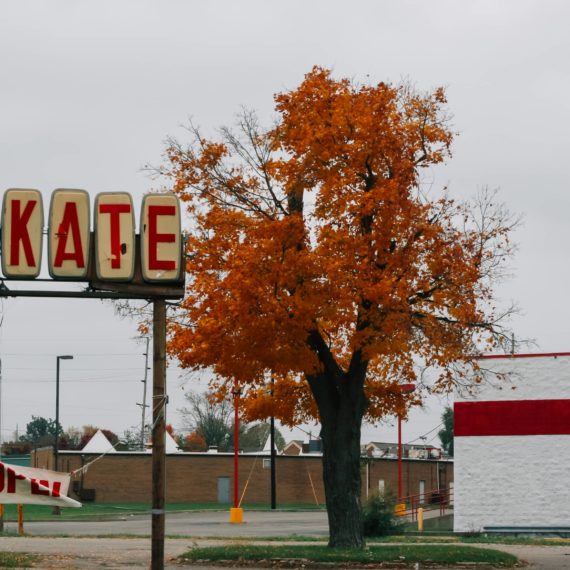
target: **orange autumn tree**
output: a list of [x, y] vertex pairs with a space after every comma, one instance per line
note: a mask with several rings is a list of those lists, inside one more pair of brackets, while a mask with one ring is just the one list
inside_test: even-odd
[[[277, 122], [272, 129], [262, 130], [253, 112], [242, 112], [236, 130], [222, 129], [218, 141], [208, 140], [192, 125], [190, 144], [169, 139], [166, 164], [161, 170], [188, 209], [191, 228], [188, 241], [188, 293], [169, 329], [169, 350], [185, 368], [213, 370], [212, 388], [223, 398], [236, 380], [241, 388], [241, 403], [245, 420], [261, 419], [273, 414], [288, 426], [315, 419], [320, 422], [323, 445], [323, 468], [331, 546], [363, 547], [360, 499], [360, 440], [362, 419], [373, 421], [395, 412], [404, 413], [408, 403], [398, 391], [398, 384], [416, 381], [417, 365], [436, 367], [439, 372], [432, 389], [449, 390], [454, 381], [452, 366], [459, 360], [468, 360], [477, 354], [483, 343], [499, 343], [503, 332], [492, 305], [491, 280], [499, 273], [510, 250], [508, 235], [512, 225], [506, 212], [483, 194], [475, 211], [452, 201], [444, 194], [431, 197], [422, 191], [420, 171], [447, 159], [453, 137], [447, 123], [445, 94], [441, 88], [423, 95], [406, 85], [354, 85], [349, 79], [334, 79], [329, 71], [315, 66], [297, 89], [276, 95]], [[271, 377], [273, 396], [267, 388]], [[423, 393], [413, 396], [418, 404]]]

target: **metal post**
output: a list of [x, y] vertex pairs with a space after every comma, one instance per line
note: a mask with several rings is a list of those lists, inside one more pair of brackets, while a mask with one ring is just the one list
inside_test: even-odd
[[401, 502], [402, 494], [402, 421], [400, 415], [398, 415], [398, 502]]
[[[276, 509], [276, 468], [275, 437], [275, 419], [272, 412], [270, 419], [270, 445], [271, 453], [270, 455], [271, 459], [270, 463], [271, 467], [271, 509], [274, 510]], [[272, 407], [273, 405], [273, 396], [274, 380], [272, 375], [271, 380], [271, 385]]]
[[59, 397], [60, 391], [59, 387], [60, 383], [60, 358], [58, 355], [56, 358], [56, 401], [55, 424], [55, 437], [54, 460], [54, 471], [58, 471], [59, 463], [58, 465], [59, 432]]
[[239, 449], [239, 388], [236, 380], [234, 387], [234, 475], [233, 504], [234, 508], [239, 508], [239, 461], [238, 457]]
[[23, 536], [24, 532], [24, 509], [22, 504], [18, 504], [17, 506], [18, 518], [18, 534]]
[[243, 522], [243, 510], [239, 505], [239, 460], [238, 456], [239, 452], [239, 401], [240, 393], [239, 386], [236, 379], [234, 383], [233, 395], [234, 401], [234, 478], [233, 501], [233, 508], [230, 508], [230, 523], [239, 524]]
[[55, 439], [54, 460], [55, 466], [54, 470], [58, 472], [59, 465], [58, 461], [59, 457], [59, 413], [60, 391], [60, 360], [72, 360], [74, 357], [71, 355], [58, 355], [56, 358], [56, 403], [55, 426]]
[[[70, 360], [74, 357], [70, 355], [58, 355], [56, 358], [56, 403], [55, 426], [55, 435], [54, 458], [54, 472], [59, 470], [59, 414], [60, 390], [60, 360]], [[61, 515], [61, 510], [59, 506], [54, 506], [52, 512], [55, 515]]]
[[165, 300], [161, 298], [155, 298], [153, 304], [153, 419], [152, 442], [152, 523], [151, 570], [164, 570], [165, 512], [165, 482], [166, 478], [165, 451], [165, 438], [166, 378], [166, 311]]
[[[398, 414], [398, 503], [401, 503], [402, 497], [402, 428], [402, 413], [401, 410]], [[399, 391], [402, 395], [411, 393], [415, 391], [416, 387], [413, 383], [407, 383], [399, 386]]]

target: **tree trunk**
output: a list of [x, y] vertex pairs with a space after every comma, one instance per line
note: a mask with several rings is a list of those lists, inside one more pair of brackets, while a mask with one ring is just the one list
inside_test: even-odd
[[323, 443], [323, 475], [329, 526], [329, 547], [361, 548], [365, 546], [362, 527], [362, 515], [360, 499], [361, 487], [360, 460], [360, 441], [364, 394], [356, 398], [350, 396], [350, 381], [340, 388], [340, 397], [335, 399], [335, 405], [332, 410], [327, 406], [320, 406], [321, 425], [322, 425], [321, 435]]

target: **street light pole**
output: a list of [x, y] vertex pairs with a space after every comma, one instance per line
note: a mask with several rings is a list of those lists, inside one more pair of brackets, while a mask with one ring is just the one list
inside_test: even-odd
[[[402, 416], [401, 411], [398, 415], [398, 501], [400, 504], [402, 497], [402, 438]], [[403, 384], [399, 386], [399, 390], [400, 394], [409, 394], [415, 390], [415, 386], [412, 382], [407, 384]]]
[[243, 522], [243, 510], [239, 505], [239, 483], [238, 479], [239, 475], [239, 408], [240, 390], [237, 378], [234, 382], [234, 387], [232, 391], [234, 406], [234, 463], [233, 498], [233, 506], [230, 510], [230, 523], [234, 523], [239, 524]]
[[70, 360], [74, 358], [72, 355], [58, 355], [56, 358], [56, 404], [55, 427], [55, 438], [54, 461], [54, 470], [58, 471], [59, 466], [58, 462], [59, 456], [59, 405], [60, 383], [60, 360]]
[[[74, 358], [72, 355], [58, 355], [56, 358], [56, 403], [55, 426], [55, 435], [54, 458], [54, 471], [58, 471], [59, 467], [59, 397], [60, 389], [59, 391], [60, 381], [60, 360], [70, 360]], [[54, 506], [52, 513], [58, 515], [62, 512], [61, 511], [59, 506]]]

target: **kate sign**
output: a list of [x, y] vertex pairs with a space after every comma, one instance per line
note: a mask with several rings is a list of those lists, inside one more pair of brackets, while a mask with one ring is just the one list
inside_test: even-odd
[[[150, 194], [144, 196], [141, 211], [139, 252], [136, 252], [135, 221], [132, 197], [126, 193], [99, 193], [94, 200], [94, 233], [90, 226], [91, 216], [89, 194], [82, 190], [57, 189], [53, 192], [49, 208], [47, 237], [48, 266], [51, 277], [58, 280], [87, 280], [92, 272], [99, 281], [128, 282], [134, 280], [136, 259], [140, 259], [142, 279], [150, 283], [164, 283], [180, 281], [182, 268], [182, 249], [180, 207], [177, 197], [172, 194]], [[5, 278], [32, 279], [38, 277], [41, 269], [43, 242], [44, 212], [41, 192], [36, 190], [10, 189], [5, 192], [2, 205], [0, 240], [2, 245], [1, 268]]]

